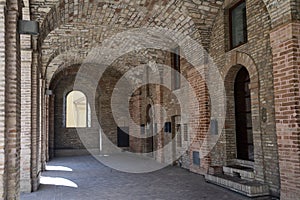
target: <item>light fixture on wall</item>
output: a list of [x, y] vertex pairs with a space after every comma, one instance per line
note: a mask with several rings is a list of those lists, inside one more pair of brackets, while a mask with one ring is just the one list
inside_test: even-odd
[[39, 23], [36, 21], [23, 20], [19, 20], [18, 23], [18, 30], [19, 34], [25, 34], [34, 35], [38, 35], [39, 33]]

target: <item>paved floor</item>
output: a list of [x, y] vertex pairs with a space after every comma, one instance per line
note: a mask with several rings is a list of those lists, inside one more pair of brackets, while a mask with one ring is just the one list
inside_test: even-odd
[[40, 189], [36, 192], [28, 194], [21, 194], [21, 200], [178, 200], [227, 200], [245, 200], [250, 199], [238, 194], [217, 186], [205, 182], [203, 176], [191, 173], [183, 169], [175, 167], [167, 167], [161, 170], [149, 173], [144, 173], [136, 174], [121, 172], [107, 167], [91, 156], [82, 156], [80, 157], [74, 157], [56, 158], [47, 164], [47, 171], [43, 172], [42, 176]]

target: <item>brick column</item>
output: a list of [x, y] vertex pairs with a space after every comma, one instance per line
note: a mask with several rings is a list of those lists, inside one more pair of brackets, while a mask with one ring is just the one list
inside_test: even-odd
[[41, 160], [41, 170], [43, 171], [45, 170], [46, 162], [46, 131], [45, 129], [46, 117], [45, 113], [46, 115], [45, 108], [46, 110], [45, 99], [45, 93], [44, 95], [45, 89], [45, 81], [44, 79], [40, 79], [41, 88], [40, 93], [40, 114], [41, 118], [40, 122], [41, 128], [40, 126], [41, 140], [40, 138], [41, 144], [41, 154], [40, 152]]
[[48, 113], [49, 117], [49, 128], [48, 126], [49, 132], [49, 159], [52, 159], [54, 156], [54, 138], [54, 133], [55, 123], [54, 118], [55, 118], [54, 114], [55, 110], [54, 105], [55, 107], [55, 95], [51, 95], [49, 98], [49, 106], [48, 104], [49, 109]]
[[31, 36], [26, 35], [22, 35], [21, 38], [22, 43], [21, 44], [21, 49], [22, 47], [21, 54], [22, 59], [21, 66], [21, 83], [22, 81], [21, 88], [21, 178], [20, 182], [21, 192], [31, 192], [31, 169], [30, 171], [31, 165], [31, 58], [32, 54], [31, 49]]
[[31, 77], [31, 105], [32, 109], [31, 116], [31, 142], [32, 146], [31, 153], [31, 173], [32, 187], [32, 191], [36, 191], [38, 189], [39, 183], [39, 130], [39, 82], [38, 61], [38, 52], [34, 51], [32, 55]]
[[[32, 56], [31, 39], [31, 35], [20, 35], [21, 41], [21, 162], [20, 189], [21, 192], [31, 192], [31, 68]], [[22, 8], [22, 20], [30, 20], [29, 0], [22, 3], [26, 6]]]
[[[209, 166], [211, 165], [210, 145], [210, 136], [208, 131], [210, 122], [210, 111], [208, 106], [209, 98], [209, 92], [205, 81], [212, 81], [208, 79], [204, 80], [201, 75], [196, 69], [192, 68], [188, 72], [187, 76], [192, 88], [190, 92], [190, 97], [189, 108], [190, 112], [189, 121], [189, 135], [190, 147], [189, 151], [191, 163], [190, 161], [190, 171], [197, 173], [204, 174], [208, 171]], [[193, 151], [199, 152], [200, 160], [200, 165], [195, 165], [193, 162]], [[197, 99], [193, 100], [193, 94], [196, 94]], [[206, 70], [208, 65], [203, 65], [203, 69]]]
[[[164, 161], [164, 150], [163, 152], [164, 146], [164, 126], [163, 128], [164, 121], [163, 117], [164, 117], [162, 112], [159, 111], [155, 113], [156, 119], [154, 119], [157, 124], [157, 130], [158, 132], [154, 134], [158, 134], [157, 141], [157, 154], [156, 158], [159, 162], [163, 163]], [[155, 103], [162, 105], [163, 107], [163, 91], [160, 85], [157, 85], [156, 88], [156, 93], [160, 95], [157, 95], [157, 102]], [[161, 81], [161, 85], [163, 83], [162, 76], [162, 72], [160, 72]]]
[[46, 95], [45, 98], [45, 154], [46, 158], [45, 156], [45, 161], [48, 162], [50, 157], [49, 156], [49, 95]]
[[20, 194], [20, 119], [20, 81], [21, 77], [20, 72], [20, 38], [17, 32], [17, 22], [19, 18], [19, 11], [20, 9], [18, 1], [11, 1], [7, 2], [2, 0], [0, 2], [0, 41], [1, 45], [0, 52], [0, 96], [1, 100], [0, 109], [0, 182], [0, 199], [19, 199]]
[[299, 156], [300, 144], [299, 140], [300, 134], [300, 121], [299, 117], [300, 113], [300, 108], [299, 104], [300, 100], [300, 95], [299, 91], [300, 87], [300, 40], [300, 23], [288, 23], [272, 31], [270, 35], [273, 57], [274, 82], [276, 127], [278, 142], [279, 161], [281, 185], [281, 199], [287, 200], [298, 199], [300, 196], [300, 184], [299, 180], [300, 174], [300, 154]]
[[[5, 143], [5, 104], [0, 104], [0, 199], [4, 199], [6, 195], [5, 172], [4, 174], [5, 160], [5, 153], [4, 149]], [[0, 50], [0, 94], [1, 102], [5, 101], [5, 66], [6, 68], [5, 61], [5, 48], [1, 48], [5, 43], [5, 24], [4, 13], [5, 15], [3, 1], [1, 1], [0, 8], [0, 42], [1, 46]]]

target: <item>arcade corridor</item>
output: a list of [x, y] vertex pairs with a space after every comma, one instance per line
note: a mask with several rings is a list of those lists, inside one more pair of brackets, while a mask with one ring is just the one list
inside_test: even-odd
[[[300, 0], [0, 0], [0, 200], [86, 200], [149, 200], [184, 200], [219, 199], [242, 200], [248, 197], [266, 199], [300, 200], [300, 6]], [[94, 158], [101, 160], [103, 165]]]
[[[101, 199], [110, 200], [180, 200], [184, 199], [189, 200], [211, 200], [216, 199], [221, 200], [249, 200], [251, 199], [223, 188], [205, 182], [203, 176], [188, 172], [189, 171], [176, 167], [168, 167], [158, 171], [144, 174], [136, 174], [120, 172], [109, 168], [105, 166], [91, 156], [83, 156], [79, 157], [69, 157], [55, 158], [47, 164], [47, 170], [42, 175], [40, 188], [36, 193], [21, 194], [21, 200], [54, 200], [58, 199], [75, 200], [97, 200]], [[264, 197], [259, 200], [266, 200], [271, 198]]]

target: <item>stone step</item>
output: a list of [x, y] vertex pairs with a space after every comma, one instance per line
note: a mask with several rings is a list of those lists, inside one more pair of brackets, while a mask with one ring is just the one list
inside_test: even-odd
[[223, 174], [218, 174], [212, 175], [206, 174], [205, 177], [206, 181], [226, 188], [250, 197], [254, 197], [265, 196], [269, 195], [269, 191], [268, 186], [264, 184], [257, 181], [251, 181], [239, 178], [240, 177], [235, 177]]
[[224, 174], [235, 177], [239, 177], [239, 178], [252, 181], [253, 179], [254, 181], [254, 172], [252, 168], [242, 166], [238, 165], [233, 165], [229, 166], [223, 166], [223, 170]]

